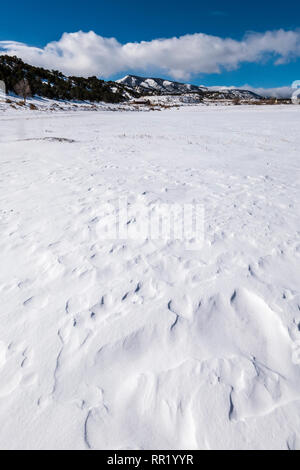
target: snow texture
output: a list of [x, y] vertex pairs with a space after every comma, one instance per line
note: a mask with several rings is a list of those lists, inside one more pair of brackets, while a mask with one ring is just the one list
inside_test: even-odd
[[[0, 114], [0, 254], [0, 285], [1, 305], [0, 328], [0, 449], [300, 449], [300, 367], [294, 351], [300, 339], [300, 296], [299, 273], [300, 250], [299, 129], [299, 106], [184, 107], [157, 113], [116, 112], [56, 112], [12, 111]], [[115, 202], [120, 197], [127, 197], [130, 204], [200, 203], [205, 209], [205, 240], [202, 250], [190, 252], [178, 240], [105, 240], [98, 236], [97, 222], [101, 216], [109, 225], [112, 214], [99, 211], [102, 204]]]

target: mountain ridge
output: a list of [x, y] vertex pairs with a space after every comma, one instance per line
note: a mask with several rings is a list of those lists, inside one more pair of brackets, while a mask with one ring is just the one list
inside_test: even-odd
[[51, 99], [71, 101], [77, 100], [81, 101], [115, 103], [127, 102], [146, 97], [166, 97], [170, 102], [178, 100], [184, 103], [197, 104], [203, 101], [235, 100], [254, 101], [260, 100], [263, 98], [251, 91], [221, 87], [218, 89], [174, 81], [162, 78], [143, 77], [136, 75], [128, 75], [116, 81], [104, 81], [94, 76], [88, 78], [67, 76], [56, 70], [49, 70], [27, 64], [15, 56], [0, 55], [0, 80], [4, 81], [8, 92], [14, 92], [18, 94], [18, 86], [22, 80], [26, 80], [29, 88], [28, 96], [38, 96]]
[[263, 99], [261, 96], [251, 91], [237, 88], [219, 87], [208, 87], [201, 85], [196, 85], [168, 80], [168, 79], [149, 77], [143, 77], [136, 75], [128, 75], [116, 81], [117, 84], [123, 85], [143, 95], [170, 95], [197, 94], [210, 99], [234, 99], [257, 100]]
[[145, 92], [158, 92], [168, 94], [195, 93], [194, 92], [202, 93], [200, 92], [207, 90], [207, 87], [188, 84], [156, 77], [143, 77], [136, 75], [126, 75], [126, 76], [116, 81], [117, 83], [133, 88], [142, 93]]

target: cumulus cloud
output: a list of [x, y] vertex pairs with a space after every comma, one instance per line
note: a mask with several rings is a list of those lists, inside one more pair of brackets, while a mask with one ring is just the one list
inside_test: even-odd
[[278, 65], [300, 57], [300, 30], [291, 31], [277, 30], [263, 33], [249, 33], [241, 41], [199, 33], [163, 39], [122, 44], [114, 38], [105, 38], [91, 31], [87, 32], [64, 33], [60, 40], [49, 43], [43, 48], [36, 48], [23, 43], [11, 41], [0, 41], [0, 54], [15, 55], [32, 64], [52, 69], [58, 69], [69, 75], [80, 75], [84, 76], [97, 75], [105, 78], [125, 71], [138, 72], [157, 72], [166, 74], [178, 80], [189, 79], [192, 75], [203, 74], [219, 73], [223, 70], [233, 70], [239, 67], [243, 62], [260, 62], [271, 60]]

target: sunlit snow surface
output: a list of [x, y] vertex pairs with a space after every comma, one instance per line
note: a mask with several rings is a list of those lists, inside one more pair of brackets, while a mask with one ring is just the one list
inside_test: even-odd
[[[300, 107], [238, 107], [192, 107], [149, 113], [121, 112], [63, 112], [55, 114], [13, 110], [0, 116], [0, 423], [0, 449], [291, 449], [300, 448], [300, 368], [297, 352], [300, 342], [300, 192], [299, 187]], [[202, 250], [189, 252], [179, 241], [103, 240], [96, 229], [101, 204], [115, 201], [120, 197], [127, 197], [130, 204], [199, 203], [205, 208], [205, 240]]]

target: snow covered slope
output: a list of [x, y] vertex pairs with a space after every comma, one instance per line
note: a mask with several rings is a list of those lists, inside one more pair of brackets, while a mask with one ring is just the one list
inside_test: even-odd
[[[19, 97], [12, 94], [0, 96], [0, 114], [4, 114], [14, 115], [22, 113], [26, 113], [30, 110], [31, 114], [43, 112], [47, 113], [71, 111], [69, 112], [92, 111], [127, 111], [136, 110], [137, 107], [135, 106], [129, 101], [122, 103], [110, 103], [100, 102], [80, 101], [74, 100], [70, 101], [66, 100], [57, 100], [36, 96], [27, 98], [26, 103]], [[147, 109], [144, 105], [140, 105], [139, 110], [143, 111]]]
[[231, 87], [212, 87], [210, 88], [202, 86], [180, 83], [159, 78], [148, 78], [132, 75], [128, 75], [116, 82], [123, 85], [130, 88], [136, 92], [145, 95], [151, 94], [158, 95], [178, 95], [191, 93], [196, 94], [209, 99], [233, 99], [237, 98], [247, 100], [256, 100], [261, 98], [260, 96], [251, 91], [235, 89]]
[[[299, 107], [250, 107], [189, 107], [157, 113], [82, 112], [53, 114], [12, 111], [0, 116], [0, 251], [1, 255], [0, 272], [0, 449], [194, 449], [300, 449], [300, 443], [300, 301], [299, 268], [300, 257]], [[154, 214], [160, 204], [200, 204], [205, 210], [205, 238], [202, 250], [190, 251], [179, 241], [171, 239], [111, 239], [104, 236], [114, 221], [112, 207], [121, 198], [128, 201], [128, 227], [136, 225], [135, 206], [140, 203]]]
[[156, 94], [179, 94], [195, 92], [200, 93], [207, 89], [204, 87], [187, 84], [180, 83], [159, 78], [149, 78], [141, 77], [133, 75], [128, 75], [123, 78], [117, 81], [117, 83], [124, 85], [135, 90], [140, 93], [147, 93], [152, 92]]
[[48, 70], [40, 67], [36, 67], [25, 63], [20, 59], [14, 56], [0, 55], [0, 81], [5, 82], [6, 90], [10, 93], [15, 92], [17, 88], [20, 93], [20, 88], [18, 85], [21, 79], [27, 81], [27, 95], [39, 96], [44, 98], [66, 100], [70, 101], [75, 100], [112, 103], [120, 103], [132, 96], [132, 92], [129, 97], [127, 89], [120, 84], [113, 82], [101, 80], [96, 77], [82, 78], [84, 77], [69, 77], [56, 70]]

